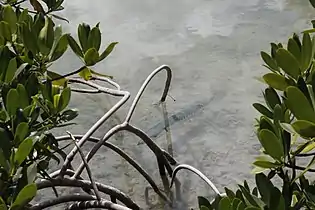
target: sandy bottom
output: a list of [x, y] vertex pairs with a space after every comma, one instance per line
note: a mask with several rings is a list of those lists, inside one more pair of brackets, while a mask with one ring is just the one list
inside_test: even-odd
[[[173, 78], [170, 94], [177, 101], [167, 98], [167, 107], [170, 116], [178, 114], [185, 117], [171, 124], [171, 140], [174, 156], [179, 162], [189, 164], [204, 172], [216, 185], [222, 191], [225, 186], [233, 188], [245, 179], [252, 181], [251, 164], [258, 153], [259, 145], [254, 132], [254, 119], [257, 115], [251, 104], [261, 100], [261, 90], [265, 87], [253, 78], [267, 71], [263, 67], [258, 53], [262, 50], [269, 50], [269, 43], [275, 41], [283, 41], [294, 32], [298, 32], [309, 26], [308, 21], [314, 13], [306, 1], [284, 0], [246, 0], [240, 1], [202, 0], [190, 1], [186, 0], [164, 1], [149, 0], [145, 1], [136, 0], [129, 2], [118, 0], [113, 1], [93, 0], [93, 2], [78, 0], [74, 1], [65, 1], [65, 14], [72, 23], [64, 26], [66, 31], [75, 33], [77, 24], [83, 21], [93, 24], [100, 20], [104, 45], [112, 41], [120, 41], [118, 47], [108, 59], [95, 67], [98, 71], [112, 75], [122, 88], [131, 92], [133, 98], [141, 84], [154, 68], [167, 63], [173, 70]], [[153, 205], [147, 205], [144, 198], [144, 191], [148, 184], [134, 169], [118, 156], [106, 148], [102, 148], [91, 161], [92, 170], [97, 181], [116, 187], [129, 195], [145, 209], [162, 209], [157, 196], [150, 192], [150, 201]], [[155, 105], [161, 94], [165, 76], [160, 74], [152, 83], [141, 101], [133, 118], [132, 123], [149, 133], [160, 133], [154, 140], [166, 150], [169, 146], [164, 132], [160, 129], [163, 117], [160, 109]], [[82, 134], [118, 100], [107, 96], [90, 96], [74, 94], [72, 106], [80, 108], [80, 115], [77, 120], [78, 125], [67, 129], [76, 134]], [[123, 149], [134, 158], [153, 176], [155, 181], [161, 186], [156, 161], [152, 152], [133, 135], [123, 132], [109, 140]], [[183, 209], [196, 206], [196, 195], [213, 197], [212, 191], [197, 176], [182, 170], [179, 175], [182, 186]], [[80, 67], [81, 62], [70, 52], [52, 68], [58, 71], [67, 72]], [[108, 129], [123, 121], [127, 109], [130, 105], [130, 101], [100, 129], [94, 135], [101, 138]], [[83, 148], [86, 154], [93, 144], [88, 144]], [[50, 190], [40, 195], [50, 195]], [[65, 134], [63, 129], [59, 134]]]

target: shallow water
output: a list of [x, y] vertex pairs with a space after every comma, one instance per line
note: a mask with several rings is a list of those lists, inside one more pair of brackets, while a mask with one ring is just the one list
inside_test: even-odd
[[[307, 23], [315, 13], [307, 1], [285, 0], [197, 0], [193, 1], [183, 0], [164, 1], [150, 0], [143, 1], [101, 0], [86, 1], [80, 0], [65, 1], [64, 15], [70, 20], [70, 24], [64, 24], [65, 30], [75, 34], [77, 25], [83, 21], [93, 25], [100, 21], [104, 46], [113, 41], [119, 41], [117, 47], [110, 57], [96, 67], [97, 71], [112, 75], [122, 88], [130, 91], [133, 98], [141, 84], [153, 69], [163, 64], [169, 65], [173, 70], [173, 77], [170, 94], [176, 101], [168, 97], [167, 104], [168, 115], [174, 119], [171, 124], [172, 147], [175, 158], [181, 162], [190, 164], [204, 172], [222, 191], [224, 186], [233, 187], [244, 179], [252, 179], [250, 164], [257, 153], [259, 146], [253, 130], [254, 118], [257, 114], [250, 104], [259, 100], [263, 86], [253, 78], [267, 71], [263, 67], [259, 54], [260, 50], [269, 50], [269, 43], [275, 41], [283, 41], [294, 32], [298, 32], [311, 26]], [[147, 210], [144, 198], [144, 189], [148, 184], [125, 162], [109, 150], [103, 149], [91, 160], [92, 169], [97, 180], [116, 187], [127, 193]], [[159, 145], [167, 149], [167, 143], [163, 126], [163, 116], [160, 108], [156, 105], [162, 92], [165, 75], [159, 75], [152, 83], [138, 106], [132, 122], [151, 135]], [[106, 96], [88, 96], [74, 95], [73, 106], [80, 108], [80, 116], [77, 121], [79, 125], [70, 129], [74, 133], [84, 133], [116, 100]], [[155, 159], [152, 154], [136, 137], [126, 133], [122, 133], [110, 141], [124, 149], [140, 163], [160, 183]], [[179, 177], [182, 182], [183, 197], [188, 206], [196, 206], [196, 195], [212, 195], [211, 190], [194, 175], [181, 171]], [[65, 58], [55, 65], [56, 70], [64, 73], [80, 67], [81, 63], [72, 53], [68, 53]], [[101, 137], [107, 129], [122, 121], [129, 103], [94, 135]], [[151, 193], [153, 203], [157, 203], [157, 196]], [[86, 145], [87, 152], [91, 145]]]

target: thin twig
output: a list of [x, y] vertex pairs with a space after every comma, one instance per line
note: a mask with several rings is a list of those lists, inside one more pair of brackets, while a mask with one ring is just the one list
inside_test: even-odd
[[67, 132], [72, 140], [73, 140], [73, 142], [77, 148], [81, 157], [88, 174], [90, 180], [92, 184], [96, 197], [100, 202], [101, 198], [101, 197], [96, 185], [93, 179], [91, 170], [86, 160], [82, 151], [78, 145], [77, 146], [76, 140], [72, 134], [68, 131]]
[[28, 1], [26, 0], [21, 0], [19, 1], [18, 1], [9, 5], [13, 6], [16, 6], [22, 3]]
[[[306, 168], [307, 167], [296, 166], [292, 167], [290, 164], [286, 163], [284, 163], [285, 166], [289, 168], [293, 168], [299, 170], [305, 170]], [[315, 169], [308, 169], [308, 172], [315, 172]]]
[[86, 66], [83, 66], [78, 69], [74, 71], [61, 76], [55, 78], [50, 80], [50, 81], [54, 81], [62, 79], [76, 74], [81, 72], [82, 70], [86, 68]]
[[314, 156], [315, 154], [315, 152], [311, 152], [313, 153], [298, 154], [294, 155], [297, 157], [307, 157]]

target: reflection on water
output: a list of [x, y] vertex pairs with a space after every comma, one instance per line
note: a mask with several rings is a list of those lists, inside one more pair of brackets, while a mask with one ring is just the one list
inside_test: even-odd
[[[101, 0], [85, 1], [81, 0], [65, 1], [65, 16], [72, 22], [64, 27], [69, 32], [76, 33], [76, 26], [83, 21], [94, 25], [100, 20], [104, 47], [110, 41], [119, 41], [117, 48], [107, 60], [95, 67], [97, 70], [114, 76], [123, 89], [128, 89], [134, 95], [147, 75], [154, 69], [162, 64], [167, 64], [172, 67], [174, 76], [170, 93], [177, 101], [170, 99], [158, 109], [153, 104], [158, 102], [164, 83], [164, 76], [155, 77], [140, 103], [132, 121], [154, 138], [157, 143], [174, 154], [175, 158], [183, 163], [191, 164], [206, 174], [222, 190], [224, 186], [232, 187], [244, 179], [251, 179], [250, 164], [257, 153], [257, 140], [253, 130], [254, 117], [258, 114], [251, 108], [251, 103], [261, 100], [259, 96], [263, 87], [253, 78], [264, 72], [259, 55], [260, 50], [268, 50], [270, 41], [284, 41], [293, 31], [298, 32], [309, 26], [308, 21], [315, 13], [309, 6], [308, 1], [284, 0], [197, 0], [193, 1], [187, 0], [162, 1], [152, 0], [143, 1]], [[92, 161], [92, 169], [98, 181], [113, 185], [127, 193], [146, 209], [144, 191], [148, 185], [143, 178], [124, 161], [107, 149], [102, 149]], [[109, 97], [97, 96], [86, 97], [74, 94], [73, 105], [80, 109], [79, 125], [73, 128], [73, 133], [83, 133], [117, 100]], [[111, 142], [119, 146], [138, 161], [154, 178], [162, 186], [153, 154], [134, 136], [124, 132], [112, 138]], [[179, 178], [182, 183], [182, 196], [186, 203], [192, 206], [196, 204], [196, 195], [212, 195], [210, 190], [194, 175], [180, 171]], [[56, 70], [67, 72], [80, 67], [80, 61], [69, 52], [65, 59], [55, 66]], [[116, 116], [96, 134], [100, 137], [111, 127], [123, 119], [127, 106], [118, 112]], [[158, 197], [149, 189], [149, 203], [158, 204]], [[87, 145], [86, 153], [91, 145]], [[165, 123], [170, 125], [165, 127]]]

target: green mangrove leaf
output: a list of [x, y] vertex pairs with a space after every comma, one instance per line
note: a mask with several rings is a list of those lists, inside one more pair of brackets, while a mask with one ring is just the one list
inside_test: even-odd
[[202, 207], [200, 206], [211, 207], [211, 205], [209, 201], [205, 197], [199, 196], [197, 197], [198, 201], [198, 205], [200, 209]]
[[280, 106], [281, 102], [280, 99], [277, 93], [273, 88], [269, 87], [265, 89], [265, 92], [264, 96], [267, 103], [272, 110], [273, 110], [276, 105], [279, 104]]
[[58, 109], [59, 105], [60, 99], [61, 94], [55, 94], [53, 98], [53, 103], [54, 101], [53, 105], [55, 109]]
[[292, 125], [293, 129], [299, 134], [303, 137], [310, 138], [311, 138], [315, 137], [315, 123], [310, 122], [305, 120], [298, 120], [292, 123]]
[[19, 101], [20, 107], [21, 108], [23, 109], [29, 105], [29, 99], [28, 94], [25, 88], [22, 84], [18, 84], [16, 89], [18, 93], [19, 97]]
[[17, 167], [21, 165], [21, 164], [27, 157], [30, 153], [33, 147], [33, 142], [32, 138], [28, 138], [24, 140], [23, 140], [19, 146], [15, 154], [14, 158], [14, 162], [15, 162]]
[[225, 197], [224, 198], [223, 197], [219, 203], [219, 210], [230, 210], [231, 208], [231, 204], [229, 198]]
[[288, 42], [288, 51], [292, 53], [294, 57], [296, 57], [298, 61], [301, 61], [301, 52], [300, 48], [296, 42], [293, 38], [290, 38]]
[[313, 56], [312, 51], [312, 46], [313, 46], [310, 35], [308, 33], [304, 33], [303, 35], [302, 46], [302, 52], [301, 67], [302, 72], [306, 71], [309, 67], [311, 63]]
[[285, 73], [286, 73], [295, 79], [297, 79], [300, 74], [301, 74], [300, 67], [300, 66], [296, 58], [288, 51], [282, 48], [281, 48], [277, 50], [276, 55], [276, 59], [277, 63]]
[[37, 188], [35, 183], [33, 183], [25, 186], [19, 193], [17, 197], [12, 205], [10, 209], [15, 210], [21, 209], [34, 198], [37, 192]]
[[70, 34], [67, 34], [67, 37], [68, 43], [73, 52], [79, 57], [83, 58], [84, 56], [81, 49], [77, 43], [74, 39]]
[[276, 134], [278, 133], [276, 132], [277, 130], [272, 121], [265, 116], [262, 116], [259, 121], [259, 128], [260, 130], [265, 129], [269, 130]]
[[281, 161], [282, 158], [284, 154], [284, 150], [282, 145], [280, 141], [276, 135], [272, 132], [268, 130], [264, 129], [259, 132], [259, 139], [261, 143], [267, 154], [268, 154], [275, 159]]
[[4, 22], [5, 20], [9, 25], [12, 33], [16, 33], [17, 25], [16, 26], [17, 21], [17, 17], [14, 11], [10, 5], [4, 5], [3, 8], [2, 14]]
[[296, 87], [291, 86], [286, 89], [287, 97], [286, 104], [287, 106], [298, 120], [305, 120], [310, 121], [315, 123], [315, 113], [311, 105], [305, 95]]
[[65, 87], [61, 93], [60, 99], [59, 102], [58, 110], [61, 111], [65, 109], [68, 105], [70, 101], [71, 93], [71, 91], [69, 87], [66, 87], [66, 89]]
[[312, 103], [312, 102], [309, 90], [308, 89], [307, 85], [304, 80], [301, 76], [299, 76], [297, 82], [297, 86], [306, 97], [308, 100], [311, 105]]
[[279, 71], [279, 68], [276, 62], [268, 53], [261, 51], [261, 57], [263, 60], [271, 70], [275, 71]]
[[235, 197], [232, 201], [232, 210], [237, 210], [238, 205], [242, 202], [240, 199], [236, 198]]
[[267, 204], [269, 204], [270, 201], [271, 191], [273, 188], [274, 187], [272, 183], [268, 178], [267, 176], [262, 173], [258, 174], [256, 174], [255, 178], [258, 189], [263, 201]]
[[17, 145], [24, 140], [27, 135], [29, 131], [29, 127], [27, 123], [25, 122], [21, 122], [17, 127], [15, 132], [14, 141]]
[[280, 165], [273, 162], [265, 161], [258, 161], [260, 160], [256, 161], [252, 164], [254, 165], [261, 168], [266, 169], [276, 168], [280, 166]]
[[89, 48], [90, 48], [88, 44], [88, 38], [90, 33], [90, 29], [91, 30], [89, 25], [85, 23], [81, 23], [83, 24], [79, 24], [78, 29], [78, 35], [80, 44], [82, 48], [84, 54]]
[[109, 44], [102, 54], [100, 55], [99, 60], [100, 61], [101, 61], [110, 55], [110, 54], [118, 43], [119, 42], [111, 42], [113, 43]]
[[11, 32], [10, 26], [7, 22], [3, 21], [1, 21], [0, 24], [0, 36], [1, 36], [6, 40], [7, 40], [11, 41], [12, 37], [11, 36], [12, 33]]
[[57, 43], [55, 48], [52, 50], [50, 58], [50, 62], [52, 62], [60, 58], [66, 51], [68, 47], [68, 40], [67, 35], [62, 35], [64, 36], [61, 36]]
[[91, 49], [88, 49], [84, 55], [84, 59], [86, 66], [92, 66], [96, 64], [99, 60], [99, 55], [98, 51], [94, 48], [89, 48]]
[[289, 84], [284, 76], [278, 74], [272, 73], [268, 73], [263, 76], [264, 81], [271, 87], [278, 90], [283, 91], [289, 86]]
[[99, 28], [98, 27], [94, 27], [90, 32], [88, 38], [88, 47], [91, 48], [95, 48], [97, 52], [98, 51], [99, 51], [101, 43], [101, 33]]
[[16, 112], [16, 111], [19, 107], [19, 95], [17, 90], [15, 89], [10, 89], [8, 93], [7, 92], [6, 103], [6, 108], [9, 115], [10, 116], [14, 116]]
[[273, 117], [273, 113], [271, 111], [261, 104], [257, 103], [254, 103], [253, 106], [257, 111], [266, 116], [267, 116], [267, 117], [272, 119]]
[[12, 81], [17, 70], [17, 65], [16, 58], [12, 58], [9, 63], [7, 69], [5, 77], [5, 80], [3, 80], [7, 83], [10, 83]]
[[47, 55], [49, 54], [54, 42], [54, 24], [51, 19], [52, 18], [46, 17], [45, 21], [45, 25], [44, 26], [40, 31], [39, 36], [38, 38], [40, 42], [43, 46], [42, 49], [42, 53], [45, 53], [43, 54]]

